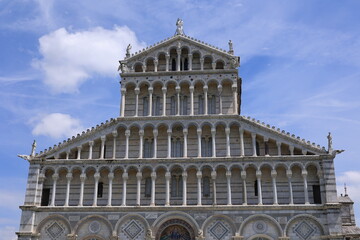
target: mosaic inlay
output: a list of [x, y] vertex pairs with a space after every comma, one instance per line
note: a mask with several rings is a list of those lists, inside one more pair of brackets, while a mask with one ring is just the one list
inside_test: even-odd
[[211, 227], [209, 231], [213, 237], [217, 239], [218, 240], [220, 240], [224, 238], [225, 235], [229, 233], [229, 230], [222, 222], [218, 221]]
[[143, 228], [134, 220], [131, 220], [123, 229], [123, 231], [127, 236], [130, 239], [135, 239], [143, 232]]
[[101, 229], [101, 225], [98, 221], [94, 221], [90, 223], [89, 226], [89, 231], [93, 233], [96, 233], [100, 231]]
[[301, 239], [306, 240], [310, 238], [316, 231], [316, 229], [308, 223], [305, 221], [303, 221], [298, 224], [298, 225], [294, 227], [294, 231], [298, 237], [303, 238]]
[[47, 234], [53, 239], [56, 239], [64, 233], [65, 229], [59, 224], [56, 222], [52, 223], [46, 230]]
[[267, 225], [264, 221], [260, 220], [258, 221], [256, 221], [253, 225], [253, 230], [257, 233], [265, 233], [267, 230]]

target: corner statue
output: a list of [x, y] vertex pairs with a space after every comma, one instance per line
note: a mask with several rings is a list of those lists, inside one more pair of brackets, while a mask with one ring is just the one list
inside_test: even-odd
[[184, 34], [183, 29], [183, 21], [179, 18], [178, 17], [176, 24], [177, 28], [176, 30], [176, 34], [174, 35], [182, 35]]
[[129, 44], [126, 49], [126, 57], [130, 57], [130, 51], [132, 47], [131, 44]]
[[34, 139], [32, 146], [31, 154], [29, 155], [20, 154], [18, 155], [17, 156], [25, 160], [29, 161], [33, 159], [34, 156], [35, 158], [36, 145], [37, 145], [35, 140]]

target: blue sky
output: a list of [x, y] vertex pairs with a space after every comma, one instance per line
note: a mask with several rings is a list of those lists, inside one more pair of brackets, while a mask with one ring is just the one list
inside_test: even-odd
[[184, 19], [184, 30], [186, 34], [225, 49], [230, 38], [234, 44], [235, 54], [241, 56], [240, 75], [243, 79], [242, 115], [250, 116], [295, 134], [325, 147], [327, 132], [332, 131], [334, 148], [347, 150], [337, 157], [335, 162], [337, 182], [342, 193], [342, 183], [347, 182], [349, 195], [354, 199], [358, 223], [360, 219], [360, 192], [356, 190], [360, 183], [360, 161], [356, 151], [360, 134], [360, 16], [358, 12], [360, 2], [355, 0], [337, 1], [333, 0], [265, 1], [251, 0], [214, 1], [186, 0], [164, 1], [99, 1], [83, 0], [73, 1], [57, 0], [0, 0], [0, 117], [1, 121], [0, 156], [0, 239], [8, 240], [14, 237], [13, 232], [18, 230], [20, 211], [17, 207], [23, 203], [27, 177], [28, 163], [16, 157], [17, 154], [30, 154], [32, 139], [37, 140], [39, 150], [49, 147], [78, 132], [119, 115], [119, 80], [116, 62], [124, 57], [126, 46], [131, 42], [134, 51], [157, 42], [174, 34], [176, 18]]

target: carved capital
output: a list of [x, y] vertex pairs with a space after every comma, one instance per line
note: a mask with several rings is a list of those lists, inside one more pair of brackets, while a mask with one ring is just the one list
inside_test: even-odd
[[122, 175], [123, 180], [126, 180], [124, 181], [128, 180], [128, 173], [126, 172], [125, 171]]

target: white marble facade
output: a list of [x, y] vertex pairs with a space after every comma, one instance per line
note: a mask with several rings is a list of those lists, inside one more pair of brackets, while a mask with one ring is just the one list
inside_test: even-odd
[[353, 219], [352, 202], [339, 203], [336, 191], [334, 169], [335, 152], [330, 145], [327, 149], [252, 118], [240, 116], [241, 96], [241, 79], [238, 74], [239, 58], [234, 55], [231, 41], [228, 52], [183, 34], [181, 19], [177, 23], [177, 34], [134, 54], [129, 53], [132, 46], [128, 47], [125, 59], [120, 62], [121, 89], [120, 116], [100, 124], [42, 152], [27, 157], [30, 163], [28, 181], [18, 239], [75, 239], [82, 240], [105, 239], [207, 239], [211, 240], [230, 239], [297, 239], [301, 240], [318, 239], [349, 239], [358, 235], [344, 234], [343, 225], [356, 228]]

